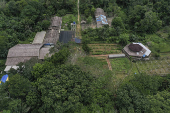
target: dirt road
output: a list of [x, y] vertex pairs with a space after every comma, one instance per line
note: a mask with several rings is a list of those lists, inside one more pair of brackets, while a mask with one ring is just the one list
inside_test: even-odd
[[76, 33], [77, 31], [76, 36], [77, 38], [78, 36], [81, 40], [81, 32], [80, 21], [79, 8], [79, 0], [78, 1], [77, 5], [78, 11], [78, 19], [77, 28]]

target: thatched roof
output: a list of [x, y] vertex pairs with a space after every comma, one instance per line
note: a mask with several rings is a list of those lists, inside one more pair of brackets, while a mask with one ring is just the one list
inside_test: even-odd
[[24, 62], [32, 58], [33, 57], [9, 57], [9, 59], [8, 57], [5, 65], [10, 66], [14, 66], [21, 62]]
[[52, 29], [53, 30], [48, 30], [44, 39], [43, 44], [47, 43], [51, 43], [56, 44], [56, 43], [59, 39], [59, 31], [58, 30], [54, 30]]
[[44, 59], [44, 58], [48, 53], [48, 57], [51, 57], [52, 55], [53, 54], [49, 54], [49, 50], [50, 48], [45, 47], [47, 48], [44, 47], [40, 49], [40, 52], [39, 59]]
[[105, 15], [104, 10], [100, 8], [96, 8], [96, 11], [93, 13], [95, 13], [95, 17], [101, 15]]
[[46, 33], [46, 31], [40, 31], [42, 32], [37, 32], [37, 33], [32, 44], [38, 44], [39, 42], [39, 44], [43, 43], [44, 38]]
[[8, 59], [10, 57], [18, 57], [33, 56], [39, 56], [39, 49], [41, 48], [42, 44], [18, 44], [13, 47], [9, 49], [8, 56], [7, 55]]
[[15, 47], [10, 48], [8, 52], [6, 64], [4, 65], [13, 66], [19, 63], [20, 62], [26, 62], [24, 61], [28, 60], [33, 57], [38, 57], [39, 55], [39, 51], [42, 46], [42, 44], [18, 44], [14, 46]]
[[51, 20], [51, 24], [49, 28], [50, 29], [52, 29], [54, 27], [57, 29], [61, 29], [62, 21], [62, 17], [54, 16], [56, 17], [52, 17]]

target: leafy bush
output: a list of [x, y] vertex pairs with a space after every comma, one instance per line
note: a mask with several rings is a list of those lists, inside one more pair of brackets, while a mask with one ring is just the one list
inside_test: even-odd
[[82, 48], [88, 55], [91, 49], [86, 43], [83, 43]]
[[50, 25], [50, 21], [46, 20], [43, 20], [42, 23], [42, 28], [43, 30], [47, 30]]

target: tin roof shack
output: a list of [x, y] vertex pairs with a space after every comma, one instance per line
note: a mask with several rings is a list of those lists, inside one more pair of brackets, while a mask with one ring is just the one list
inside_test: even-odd
[[42, 32], [37, 32], [33, 42], [32, 44], [42, 44], [46, 33], [46, 31], [40, 31]]
[[105, 14], [103, 9], [99, 8], [97, 8], [95, 12], [95, 15], [97, 24], [97, 28], [99, 28], [103, 26], [104, 25], [108, 24]]
[[148, 60], [150, 56], [151, 52], [148, 48], [141, 43], [136, 43], [132, 42], [134, 43], [129, 44], [124, 47], [122, 51], [123, 51], [123, 52], [128, 58], [132, 57], [132, 59], [143, 59]]

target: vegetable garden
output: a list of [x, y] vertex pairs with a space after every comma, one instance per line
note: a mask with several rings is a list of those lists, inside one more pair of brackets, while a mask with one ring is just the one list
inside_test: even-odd
[[88, 45], [91, 49], [90, 55], [97, 55], [112, 54], [117, 54], [122, 53], [121, 50], [121, 48], [116, 44], [88, 44]]

